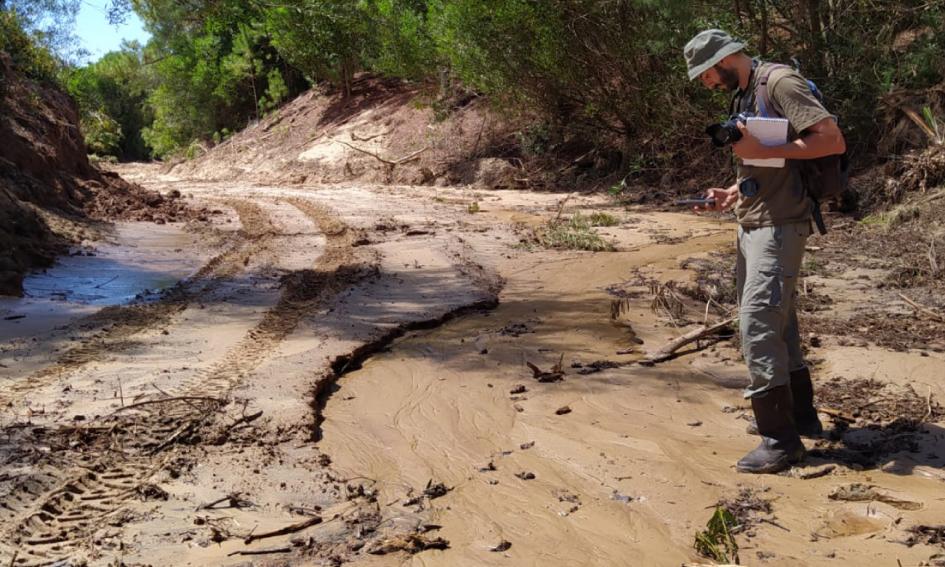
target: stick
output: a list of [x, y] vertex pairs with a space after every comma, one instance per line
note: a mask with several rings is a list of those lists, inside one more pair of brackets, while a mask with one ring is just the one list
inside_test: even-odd
[[112, 413], [114, 414], [126, 410], [147, 405], [171, 401], [189, 401], [194, 400], [207, 401], [211, 401], [223, 404], [224, 400], [218, 398], [203, 396], [178, 396], [172, 397], [141, 401], [121, 408]]
[[152, 455], [156, 454], [172, 444], [186, 432], [191, 431], [196, 426], [196, 422], [192, 421], [181, 426], [163, 442], [150, 452]]
[[393, 161], [386, 159], [375, 153], [340, 140], [335, 139], [334, 141], [360, 152], [371, 156], [385, 164], [393, 167], [407, 162], [417, 158], [421, 153], [429, 149], [429, 145], [408, 155]]
[[823, 407], [818, 407], [817, 410], [819, 412], [824, 413], [838, 419], [852, 423], [856, 422], [856, 418], [846, 413], [841, 411]]
[[286, 553], [291, 552], [292, 548], [289, 546], [282, 547], [265, 549], [255, 550], [240, 550], [231, 552], [226, 556], [243, 555], [257, 555], [281, 553]]
[[911, 306], [918, 312], [923, 314], [932, 319], [941, 322], [945, 322], [945, 317], [915, 302], [900, 292], [898, 296]]
[[251, 535], [244, 539], [244, 544], [248, 545], [258, 540], [297, 532], [318, 524], [322, 522], [322, 518], [319, 516], [315, 516], [304, 521], [271, 531], [256, 535]]
[[209, 503], [202, 505], [197, 508], [197, 511], [215, 509], [216, 505], [229, 500], [229, 507], [239, 509], [245, 507], [249, 507], [253, 506], [252, 502], [240, 499], [241, 493], [239, 492], [234, 492]]
[[104, 286], [110, 283], [119, 277], [118, 275], [117, 275], [102, 283], [98, 285], [94, 286], [94, 289], [99, 289]]
[[714, 324], [710, 326], [703, 326], [693, 330], [671, 341], [654, 352], [648, 355], [641, 363], [650, 365], [667, 360], [673, 357], [675, 352], [682, 347], [695, 341], [714, 334], [736, 322], [737, 318], [733, 317]]
[[570, 199], [573, 195], [573, 193], [569, 193], [559, 204], [556, 216], [554, 218], [549, 224], [553, 225], [557, 223], [561, 216], [563, 211], [566, 204]]
[[926, 421], [931, 416], [932, 412], [931, 402], [932, 396], [932, 391], [930, 386], [928, 387], [927, 408], [927, 412], [922, 421]]
[[124, 406], [123, 391], [120, 377], [118, 377], [118, 383], [120, 397], [121, 405], [123, 408]]

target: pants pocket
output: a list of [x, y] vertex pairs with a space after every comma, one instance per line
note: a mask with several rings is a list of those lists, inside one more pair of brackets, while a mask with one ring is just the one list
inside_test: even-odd
[[742, 306], [746, 308], [777, 308], [782, 305], [783, 299], [784, 273], [780, 267], [771, 267], [771, 268], [758, 271], [747, 283], [743, 297]]

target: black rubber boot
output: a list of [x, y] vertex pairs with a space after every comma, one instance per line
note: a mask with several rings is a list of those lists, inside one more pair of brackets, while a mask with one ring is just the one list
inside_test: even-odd
[[802, 436], [811, 438], [823, 436], [823, 426], [819, 419], [816, 409], [813, 404], [814, 391], [809, 370], [805, 367], [790, 373], [790, 385], [793, 398], [795, 421], [798, 433]]
[[[794, 417], [798, 433], [801, 437], [816, 438], [822, 437], [824, 431], [813, 403], [813, 387], [809, 370], [805, 368], [790, 373], [790, 385], [792, 393], [794, 406]], [[758, 435], [757, 423], [752, 419], [746, 428], [746, 432], [753, 435]]]
[[763, 396], [756, 396], [751, 398], [752, 407], [762, 440], [759, 446], [737, 462], [736, 468], [739, 472], [752, 473], [776, 473], [786, 469], [804, 457], [805, 449], [796, 429], [793, 414], [793, 407], [791, 389], [787, 386], [780, 386], [767, 391]]

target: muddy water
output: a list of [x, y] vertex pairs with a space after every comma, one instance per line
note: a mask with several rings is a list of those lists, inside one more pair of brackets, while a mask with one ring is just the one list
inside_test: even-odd
[[150, 223], [117, 223], [110, 237], [96, 245], [93, 252], [78, 252], [74, 255], [61, 257], [52, 268], [29, 275], [24, 282], [24, 298], [0, 298], [0, 312], [4, 320], [0, 322], [0, 341], [39, 333], [60, 325], [77, 316], [91, 313], [105, 306], [127, 303], [136, 297], [164, 289], [189, 276], [206, 261], [206, 251], [199, 245], [198, 236], [185, 232], [181, 224], [158, 225]]
[[[631, 279], [635, 268], [660, 279], [683, 279], [680, 260], [731, 244], [731, 232], [666, 214], [653, 221], [673, 232], [683, 222], [694, 235], [681, 244], [655, 244], [638, 235], [622, 235], [625, 253], [519, 257], [498, 266], [507, 283], [498, 309], [404, 338], [339, 381], [339, 388], [327, 401], [320, 449], [331, 456], [337, 469], [352, 477], [368, 479], [378, 487], [383, 502], [405, 501], [431, 482], [443, 482], [453, 490], [430, 503], [432, 519], [451, 548], [403, 558], [365, 559], [364, 565], [675, 565], [699, 560], [692, 548], [694, 532], [704, 527], [716, 502], [748, 487], [773, 502], [773, 524], [758, 524], [750, 537], [740, 536], [744, 564], [789, 565], [915, 565], [929, 558], [929, 548], [909, 548], [891, 543], [903, 537], [897, 526], [926, 521], [943, 511], [937, 478], [845, 470], [817, 479], [736, 474], [733, 463], [756, 444], [730, 409], [746, 407], [741, 395], [744, 371], [727, 345], [651, 368], [632, 364], [645, 351], [679, 333], [651, 312], [649, 293], [631, 300], [633, 330], [610, 324], [608, 286]], [[852, 482], [876, 483], [924, 506], [904, 523], [901, 512], [878, 502], [831, 502], [826, 496], [836, 485]], [[567, 375], [560, 383], [537, 383], [524, 363], [531, 362], [546, 371], [561, 358]], [[600, 360], [631, 364], [582, 376], [574, 366]], [[503, 540], [512, 545], [504, 551], [492, 551]], [[512, 395], [520, 384], [527, 391]]]
[[[465, 318], [439, 330], [407, 338], [341, 380], [326, 408], [321, 449], [332, 456], [338, 468], [375, 480], [387, 499], [402, 498], [432, 478], [454, 488], [435, 504], [434, 522], [443, 525], [442, 535], [452, 543], [449, 550], [417, 555], [412, 565], [506, 565], [511, 557], [516, 565], [678, 565], [689, 557], [685, 540], [691, 527], [675, 508], [687, 504], [676, 492], [687, 484], [699, 495], [705, 486], [691, 482], [696, 463], [676, 461], [702, 437], [690, 431], [672, 443], [693, 407], [683, 409], [681, 396], [699, 406], [721, 403], [718, 394], [693, 396], [692, 388], [680, 392], [680, 378], [653, 369], [613, 370], [582, 376], [568, 366], [602, 360], [630, 364], [641, 353], [615, 354], [635, 347], [632, 331], [609, 322], [610, 297], [604, 288], [629, 277], [633, 268], [675, 269], [679, 256], [713, 249], [731, 240], [722, 232], [694, 238], [683, 247], [652, 245], [635, 252], [591, 256], [580, 254], [553, 262], [538, 257], [503, 266], [508, 283], [497, 311]], [[563, 382], [542, 384], [532, 380], [525, 360], [548, 370], [562, 355], [568, 374]], [[661, 333], [650, 310], [640, 308], [634, 333], [649, 342]], [[513, 546], [503, 553], [489, 551], [505, 539]], [[510, 389], [524, 383], [528, 392], [511, 396]], [[700, 506], [711, 502], [711, 492], [699, 498]], [[572, 412], [557, 415], [566, 405]]]

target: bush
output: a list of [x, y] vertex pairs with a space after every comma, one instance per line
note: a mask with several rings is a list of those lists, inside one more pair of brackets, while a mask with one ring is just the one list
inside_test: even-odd
[[58, 62], [49, 49], [44, 46], [26, 32], [23, 23], [14, 11], [0, 9], [0, 51], [6, 52], [11, 58], [14, 69], [33, 79], [52, 84], [56, 84], [56, 76], [60, 66]]
[[80, 121], [86, 144], [89, 152], [102, 156], [109, 155], [114, 156], [118, 151], [123, 137], [120, 124], [103, 111], [99, 110], [83, 113]]

